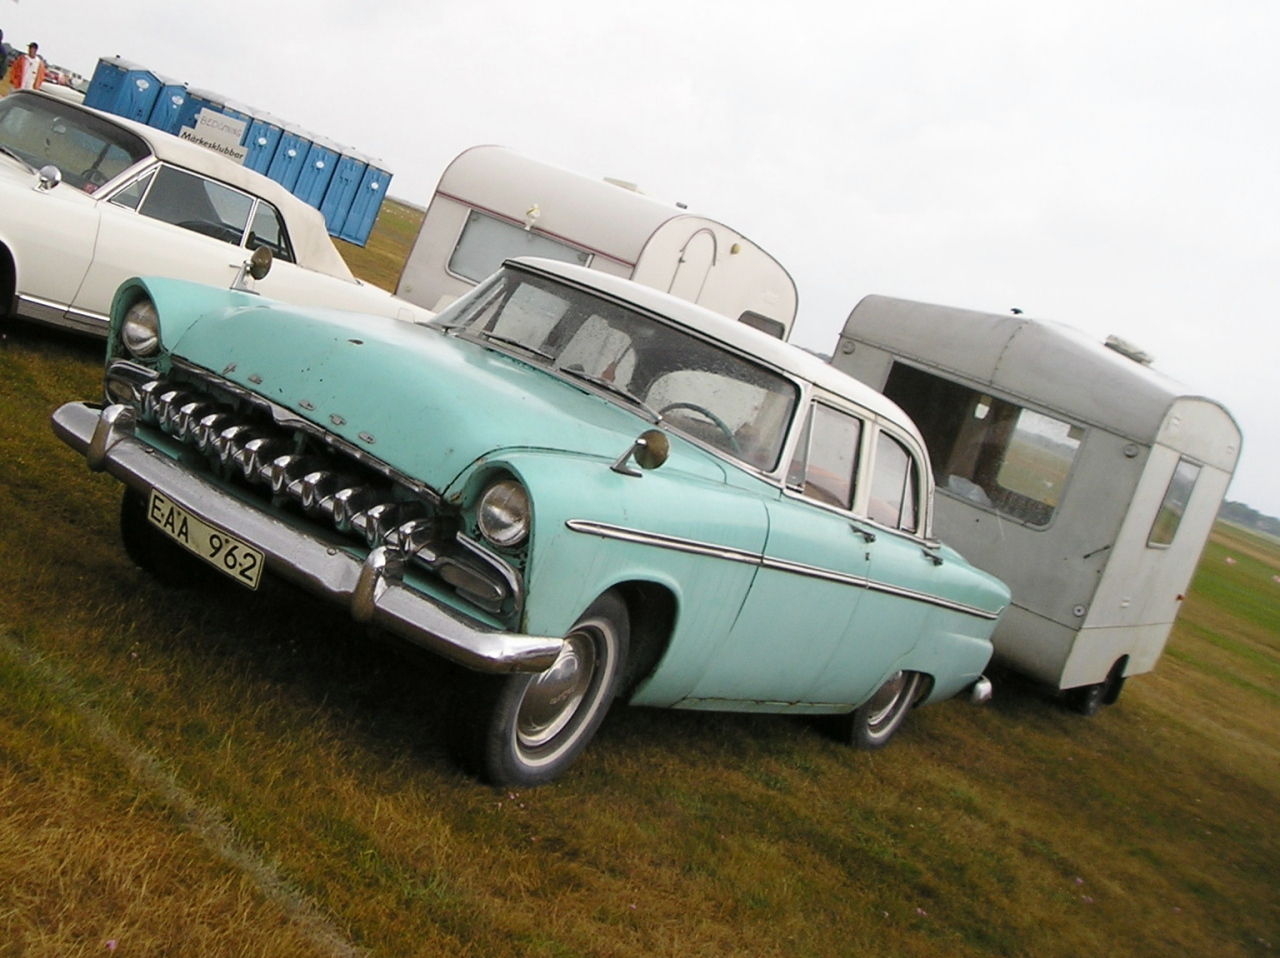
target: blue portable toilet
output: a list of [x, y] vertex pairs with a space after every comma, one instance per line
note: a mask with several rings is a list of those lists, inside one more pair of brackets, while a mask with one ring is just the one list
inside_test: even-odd
[[197, 116], [206, 108], [245, 123], [247, 131], [251, 118], [245, 109], [217, 94], [208, 91], [189, 89], [186, 101], [178, 111], [179, 119], [177, 129], [188, 127], [195, 128]]
[[99, 59], [85, 97], [85, 105], [120, 116], [145, 123], [150, 116], [161, 85], [156, 75], [142, 67], [117, 57]]
[[303, 163], [296, 182], [291, 189], [294, 195], [310, 205], [319, 208], [322, 202], [327, 188], [333, 176], [340, 153], [335, 146], [322, 140], [314, 140]]
[[188, 95], [186, 84], [159, 76], [160, 88], [147, 123], [151, 126], [175, 135], [181, 127], [181, 117]]
[[270, 115], [259, 114], [252, 117], [243, 144], [247, 150], [243, 166], [266, 175], [283, 135], [283, 123]]
[[391, 176], [382, 166], [381, 161], [371, 160], [365, 170], [344, 223], [336, 235], [345, 240], [361, 246], [366, 244], [386, 195]]
[[344, 150], [337, 158], [335, 169], [324, 196], [320, 209], [325, 218], [328, 231], [335, 235], [344, 225], [370, 160], [352, 151]]
[[267, 170], [267, 176], [291, 191], [297, 181], [311, 146], [311, 140], [304, 132], [295, 127], [285, 127]]

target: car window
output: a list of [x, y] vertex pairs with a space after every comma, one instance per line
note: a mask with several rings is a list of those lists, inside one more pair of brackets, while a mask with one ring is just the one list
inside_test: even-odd
[[873, 466], [868, 514], [872, 520], [889, 527], [913, 532], [917, 529], [919, 468], [909, 451], [896, 439], [881, 431], [877, 438]]
[[808, 498], [847, 510], [852, 507], [863, 424], [858, 417], [816, 402], [812, 407], [802, 440], [788, 474], [788, 486]]
[[154, 176], [154, 170], [137, 178], [111, 196], [109, 202], [122, 207], [136, 211]]
[[295, 262], [288, 236], [281, 214], [273, 205], [259, 198], [253, 218], [252, 226], [249, 236], [248, 246], [251, 250], [266, 246], [275, 257], [288, 262]]
[[511, 269], [507, 269], [437, 317], [439, 325], [464, 327], [499, 349], [517, 345], [523, 356], [601, 387], [634, 409], [642, 402], [669, 427], [761, 470], [773, 470], [778, 464], [796, 402], [797, 387], [784, 376], [719, 344], [693, 335], [672, 323], [585, 290]]
[[242, 242], [253, 206], [253, 198], [249, 195], [188, 171], [165, 165], [157, 171], [138, 211], [143, 215], [236, 245]]
[[35, 170], [51, 163], [62, 172], [63, 182], [87, 193], [91, 193], [151, 153], [142, 139], [105, 118], [28, 94], [15, 93], [0, 101], [0, 146], [14, 153]]

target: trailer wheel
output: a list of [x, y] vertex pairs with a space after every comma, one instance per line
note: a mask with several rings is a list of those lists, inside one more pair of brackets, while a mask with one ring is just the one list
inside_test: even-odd
[[1123, 657], [1115, 662], [1102, 682], [1070, 689], [1065, 692], [1065, 702], [1070, 709], [1084, 716], [1096, 715], [1104, 706], [1114, 704], [1121, 692], [1125, 681], [1123, 673], [1128, 657]]

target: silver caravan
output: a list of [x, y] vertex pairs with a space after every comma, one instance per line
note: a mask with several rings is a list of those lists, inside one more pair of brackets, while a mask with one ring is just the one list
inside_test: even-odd
[[1149, 367], [1150, 357], [1114, 338], [1098, 344], [1072, 328], [1016, 315], [995, 315], [870, 295], [857, 304], [848, 319], [831, 362], [884, 393], [912, 417], [925, 437], [937, 482], [934, 531], [978, 565], [1010, 585], [1014, 601], [995, 633], [996, 657], [1015, 669], [1065, 691], [1067, 704], [1088, 715], [1117, 698], [1125, 678], [1155, 668], [1240, 454], [1241, 434], [1231, 415], [1217, 402], [1195, 395]]
[[671, 293], [786, 339], [798, 309], [795, 283], [783, 266], [757, 245], [725, 225], [642, 194], [629, 184], [587, 177], [496, 146], [476, 146], [462, 153], [444, 170], [400, 279], [396, 294], [423, 307], [438, 310], [468, 290], [512, 256], [537, 256], [583, 265]]

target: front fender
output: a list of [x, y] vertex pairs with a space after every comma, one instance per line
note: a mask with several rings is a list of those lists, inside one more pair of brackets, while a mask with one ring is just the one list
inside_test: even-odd
[[543, 634], [563, 634], [598, 595], [625, 582], [657, 583], [672, 593], [679, 611], [665, 657], [642, 691], [645, 704], [671, 704], [686, 695], [706, 668], [720, 638], [730, 629], [751, 586], [767, 535], [766, 498], [771, 487], [738, 488], [724, 482], [721, 467], [707, 468], [708, 456], [691, 444], [673, 440], [671, 458], [660, 468], [632, 477], [611, 470], [612, 462], [600, 458], [528, 451], [503, 456], [502, 467], [516, 475], [528, 488], [535, 518], [527, 565], [525, 619], [520, 627], [545, 630]]

